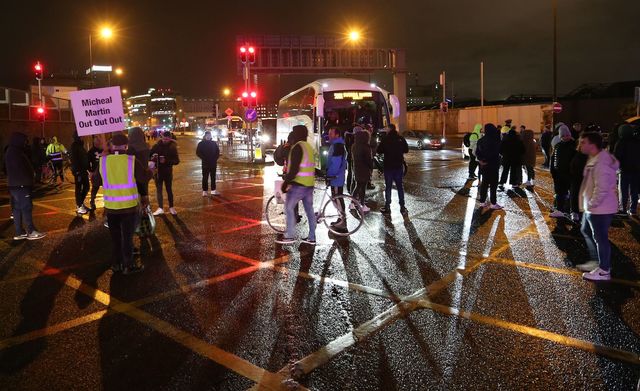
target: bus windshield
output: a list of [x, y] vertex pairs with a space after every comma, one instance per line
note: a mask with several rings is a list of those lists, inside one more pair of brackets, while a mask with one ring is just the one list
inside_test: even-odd
[[327, 126], [336, 125], [341, 130], [351, 130], [356, 124], [371, 124], [375, 130], [381, 129], [387, 126], [389, 122], [388, 112], [384, 97], [379, 91], [332, 91], [330, 92], [324, 92], [325, 130]]

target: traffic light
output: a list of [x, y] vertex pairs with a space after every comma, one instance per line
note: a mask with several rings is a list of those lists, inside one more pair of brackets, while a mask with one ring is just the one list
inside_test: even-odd
[[248, 107], [249, 103], [249, 93], [246, 91], [245, 90], [242, 94], [241, 98], [242, 102], [242, 106], [244, 107]]
[[35, 78], [38, 80], [42, 80], [43, 76], [43, 66], [38, 60], [34, 66], [34, 68]]
[[248, 55], [248, 60], [250, 64], [254, 64], [255, 62], [255, 48], [252, 46], [251, 45], [248, 49], [249, 57]]
[[42, 106], [38, 106], [36, 110], [38, 120], [41, 122], [44, 122], [45, 120], [46, 115], [46, 111], [44, 107]]
[[256, 107], [257, 105], [257, 94], [255, 91], [251, 91], [249, 95], [250, 97], [249, 102], [249, 106], [252, 107]]
[[242, 64], [246, 64], [247, 60], [247, 48], [243, 46], [241, 47], [240, 48], [240, 59], [242, 63]]

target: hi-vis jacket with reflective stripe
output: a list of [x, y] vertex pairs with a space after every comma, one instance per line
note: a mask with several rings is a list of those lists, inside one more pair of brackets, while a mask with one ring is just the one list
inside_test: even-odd
[[315, 183], [315, 156], [313, 147], [307, 141], [300, 141], [291, 148], [289, 154], [288, 161], [291, 162], [293, 149], [299, 145], [303, 152], [302, 159], [299, 166], [299, 170], [292, 182], [305, 187], [313, 187]]
[[103, 183], [104, 205], [106, 209], [117, 210], [125, 209], [134, 207], [138, 205], [138, 192], [134, 175], [135, 156], [123, 154], [116, 154], [101, 157], [99, 168]]

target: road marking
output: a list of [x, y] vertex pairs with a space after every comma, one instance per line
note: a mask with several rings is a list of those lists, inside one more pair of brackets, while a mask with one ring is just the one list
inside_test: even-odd
[[493, 326], [557, 343], [557, 344], [576, 348], [591, 353], [630, 363], [636, 365], [640, 365], [640, 356], [635, 353], [609, 347], [547, 331], [490, 317], [476, 313], [464, 311], [443, 305], [434, 303], [428, 300], [423, 300], [418, 303], [421, 308], [429, 309], [447, 315], [452, 315], [487, 325]]

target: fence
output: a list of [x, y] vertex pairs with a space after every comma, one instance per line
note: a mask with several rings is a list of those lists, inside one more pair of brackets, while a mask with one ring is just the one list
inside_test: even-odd
[[46, 116], [45, 118], [47, 122], [57, 122], [70, 123], [74, 122], [70, 101], [65, 99], [44, 95], [41, 103], [38, 95], [30, 92], [15, 89], [0, 87], [0, 120], [17, 121], [38, 121], [39, 117], [36, 110], [42, 104], [46, 109]]

